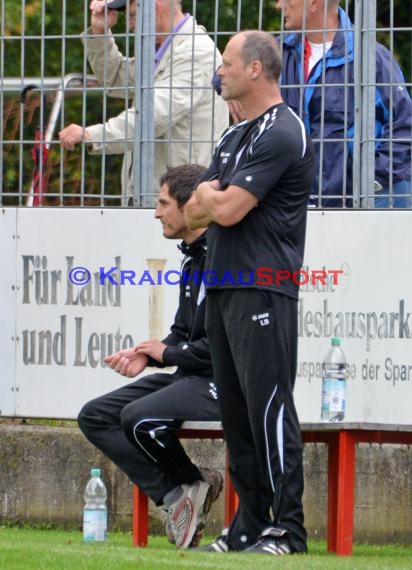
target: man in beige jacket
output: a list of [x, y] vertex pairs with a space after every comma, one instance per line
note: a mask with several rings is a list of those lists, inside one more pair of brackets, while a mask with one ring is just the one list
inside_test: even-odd
[[[183, 13], [181, 0], [156, 0], [156, 51], [154, 85], [154, 115], [155, 145], [153, 193], [158, 191], [155, 182], [168, 165], [172, 166], [186, 163], [209, 164], [216, 141], [228, 124], [227, 104], [214, 93], [211, 83], [214, 71], [221, 63], [221, 55], [203, 27], [198, 25], [191, 15]], [[91, 26], [83, 36], [83, 41], [90, 64], [95, 75], [111, 96], [128, 99], [133, 93], [135, 85], [135, 58], [123, 58], [109, 29], [117, 22], [118, 11], [127, 8], [130, 29], [135, 30], [136, 0], [113, 0], [109, 2], [93, 0], [91, 4]], [[87, 141], [90, 154], [126, 154], [122, 171], [122, 191], [125, 205], [133, 195], [133, 179], [132, 156], [136, 110], [133, 106], [104, 123], [85, 127], [73, 124], [63, 129], [59, 134], [61, 146], [67, 150], [74, 150], [75, 144]]]

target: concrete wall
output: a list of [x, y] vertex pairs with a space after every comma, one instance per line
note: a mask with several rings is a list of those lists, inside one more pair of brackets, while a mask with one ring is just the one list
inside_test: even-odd
[[[117, 528], [127, 530], [131, 529], [131, 485], [125, 475], [90, 445], [76, 427], [54, 427], [0, 424], [0, 524], [19, 524], [81, 528], [83, 501], [82, 494], [92, 466], [101, 467], [108, 492], [109, 525], [111, 529]], [[355, 540], [380, 543], [387, 542], [402, 542], [412, 544], [412, 448], [405, 446], [363, 445], [358, 446], [355, 499]], [[327, 457], [325, 445], [308, 443], [305, 447], [305, 466], [306, 486], [304, 498], [306, 522], [310, 537], [325, 537], [327, 493]], [[187, 449], [195, 462], [224, 470], [225, 449], [222, 441], [187, 441]], [[221, 497], [212, 510], [206, 532], [212, 534], [219, 532], [223, 519], [223, 501]], [[155, 507], [151, 509], [151, 533], [162, 532], [162, 524]]]

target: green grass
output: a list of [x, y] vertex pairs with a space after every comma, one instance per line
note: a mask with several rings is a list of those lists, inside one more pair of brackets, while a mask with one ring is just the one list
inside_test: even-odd
[[412, 546], [388, 545], [383, 546], [355, 545], [353, 557], [339, 557], [326, 553], [325, 542], [310, 542], [310, 554], [303, 556], [287, 556], [275, 560], [269, 555], [226, 554], [222, 555], [183, 550], [177, 550], [162, 537], [152, 537], [148, 548], [139, 549], [131, 547], [131, 534], [111, 532], [106, 543], [85, 544], [79, 531], [68, 532], [53, 530], [38, 530], [0, 527], [0, 570], [177, 570], [181, 569], [190, 570], [204, 569], [215, 570], [267, 570], [271, 568], [280, 568], [288, 570], [333, 570], [337, 569], [360, 570], [373, 570], [412, 569]]

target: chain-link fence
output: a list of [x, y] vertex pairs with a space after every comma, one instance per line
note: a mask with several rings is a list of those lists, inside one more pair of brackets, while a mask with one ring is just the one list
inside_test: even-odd
[[214, 0], [207, 2], [167, 0], [128, 2], [125, 11], [98, 10], [94, 2], [93, 18], [89, 0], [19, 0], [0, 0], [0, 122], [2, 135], [0, 149], [0, 204], [28, 206], [154, 206], [158, 189], [158, 177], [170, 165], [186, 162], [208, 163], [217, 137], [230, 119], [226, 105], [211, 82], [228, 38], [239, 29], [259, 28], [277, 34], [283, 57], [282, 92], [284, 99], [302, 118], [314, 141], [317, 157], [317, 177], [309, 207], [411, 207], [411, 170], [412, 106], [410, 97], [412, 69], [412, 20], [410, 3], [399, 0], [357, 0], [312, 2], [308, 0]]

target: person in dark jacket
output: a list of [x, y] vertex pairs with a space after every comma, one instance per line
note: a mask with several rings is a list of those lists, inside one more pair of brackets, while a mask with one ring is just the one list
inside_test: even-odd
[[[355, 108], [354, 103], [354, 60], [361, 55], [354, 53], [354, 32], [349, 18], [345, 11], [339, 7], [339, 0], [278, 0], [275, 7], [282, 12], [285, 30], [293, 32], [282, 37], [283, 66], [281, 82], [283, 99], [302, 119], [314, 143], [317, 160], [316, 178], [310, 202], [313, 206], [330, 207], [353, 206], [353, 157]], [[411, 207], [411, 161], [412, 101], [405, 84], [405, 80], [397, 62], [383, 45], [376, 42], [375, 142], [375, 174], [373, 188], [366, 190], [369, 196], [375, 196], [370, 205], [377, 207]]]
[[177, 436], [176, 432], [184, 421], [220, 421], [210, 353], [205, 331], [205, 315], [206, 293], [202, 278], [206, 254], [206, 232], [204, 228], [189, 231], [184, 218], [185, 205], [206, 169], [197, 165], [182, 165], [169, 168], [160, 181], [161, 189], [155, 216], [162, 223], [164, 237], [168, 239], [183, 239], [180, 248], [184, 255], [181, 270], [179, 306], [168, 336], [164, 340], [150, 339], [133, 348], [120, 351], [106, 358], [106, 363], [115, 371], [126, 377], [135, 377], [149, 366], [177, 366], [174, 373], [156, 373], [145, 376], [132, 383], [87, 403], [78, 416], [79, 427], [88, 439], [127, 474], [130, 480], [168, 513], [166, 528], [169, 540], [181, 548], [196, 546], [199, 542], [206, 515], [222, 490], [222, 476], [216, 471], [197, 467], [188, 457]]

